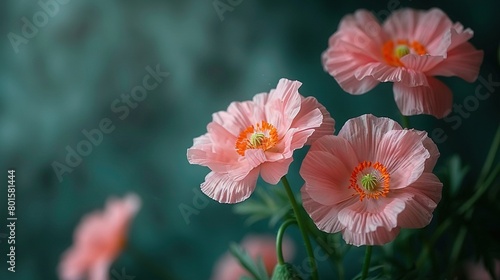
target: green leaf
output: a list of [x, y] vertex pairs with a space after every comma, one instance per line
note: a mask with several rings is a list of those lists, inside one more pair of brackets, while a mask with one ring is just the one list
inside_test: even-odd
[[270, 280], [262, 260], [259, 256], [256, 263], [241, 246], [235, 243], [231, 243], [229, 249], [231, 253], [239, 262], [255, 279], [260, 280]]
[[290, 212], [291, 208], [286, 194], [282, 188], [267, 188], [271, 190], [266, 192], [265, 188], [257, 188], [254, 196], [247, 200], [234, 206], [234, 212], [241, 215], [249, 215], [246, 221], [246, 225], [250, 225], [261, 220], [269, 219], [269, 224], [272, 228]]
[[452, 196], [456, 194], [460, 188], [462, 184], [463, 180], [470, 169], [470, 166], [466, 166], [462, 165], [461, 159], [458, 155], [454, 155], [448, 160], [447, 164], [450, 183], [450, 192]]

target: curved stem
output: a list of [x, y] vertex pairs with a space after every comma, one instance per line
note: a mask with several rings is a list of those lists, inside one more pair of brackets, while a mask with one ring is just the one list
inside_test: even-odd
[[363, 280], [367, 278], [370, 265], [372, 250], [372, 246], [368, 245], [366, 247], [365, 257], [362, 272], [361, 280]]
[[302, 216], [298, 205], [296, 201], [293, 193], [285, 175], [281, 179], [282, 182], [286, 191], [296, 217], [297, 223], [304, 241], [304, 242], [308, 256], [309, 261], [311, 266], [312, 274], [312, 280], [318, 280], [318, 273], [316, 263], [314, 257], [312, 248], [307, 231], [307, 226]]
[[285, 263], [283, 256], [282, 247], [282, 239], [285, 231], [288, 226], [292, 224], [295, 224], [296, 222], [295, 220], [289, 219], [290, 220], [286, 220], [280, 227], [277, 234], [276, 245], [276, 250], [278, 261], [279, 264], [282, 265]]
[[403, 128], [407, 128], [408, 129], [410, 128], [410, 124], [409, 117], [404, 115], [400, 115], [402, 116], [402, 124]]

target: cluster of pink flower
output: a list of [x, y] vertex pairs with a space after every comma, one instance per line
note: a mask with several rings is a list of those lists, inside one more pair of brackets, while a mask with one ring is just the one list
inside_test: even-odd
[[[299, 92], [300, 82], [281, 79], [275, 90], [255, 95], [251, 101], [231, 103], [226, 111], [216, 112], [207, 127], [207, 133], [195, 139], [192, 147], [187, 150], [187, 157], [190, 163], [209, 167], [211, 171], [201, 185], [201, 190], [208, 196], [221, 203], [236, 203], [247, 200], [255, 189], [259, 176], [268, 184], [277, 184], [288, 172], [295, 150], [311, 145], [300, 169], [300, 174], [305, 182], [301, 190], [303, 207], [320, 230], [330, 233], [341, 232], [346, 243], [357, 246], [385, 244], [395, 239], [401, 228], [420, 228], [429, 224], [434, 210], [441, 199], [442, 184], [432, 171], [439, 156], [438, 148], [424, 131], [404, 128], [391, 119], [367, 114], [348, 120], [337, 134], [333, 135], [335, 122], [326, 108], [313, 97], [304, 97]], [[381, 26], [368, 11], [361, 10], [342, 19], [337, 32], [330, 37], [328, 49], [323, 53], [323, 65], [344, 90], [352, 94], [362, 94], [372, 89], [380, 82], [394, 82], [394, 95], [402, 115], [429, 114], [441, 119], [451, 112], [452, 96], [449, 88], [432, 76], [457, 76], [469, 82], [477, 78], [483, 54], [467, 42], [474, 34], [471, 30], [451, 21], [441, 10], [420, 11], [404, 9], [392, 14]], [[107, 279], [110, 264], [122, 250], [125, 243], [128, 224], [140, 207], [140, 200], [135, 194], [122, 199], [109, 201], [106, 212], [88, 215], [76, 231], [73, 246], [64, 255], [58, 271], [61, 279]], [[273, 241], [262, 242], [253, 237], [243, 242], [252, 257], [263, 256], [269, 274], [277, 261]], [[215, 279], [235, 279], [245, 274], [229, 263], [234, 262], [226, 255], [216, 270]], [[285, 255], [291, 256], [291, 245], [285, 245]]]
[[[304, 97], [299, 92], [300, 82], [281, 79], [276, 88], [267, 93], [256, 94], [251, 101], [231, 103], [227, 110], [213, 114], [213, 120], [207, 126], [207, 133], [195, 139], [192, 147], [187, 150], [187, 157], [190, 163], [205, 166], [211, 169], [200, 189], [208, 196], [221, 203], [236, 203], [246, 200], [254, 191], [259, 175], [268, 184], [277, 184], [287, 173], [293, 158], [293, 152], [307, 144], [311, 146], [301, 165], [300, 174], [305, 182], [301, 190], [303, 207], [320, 230], [330, 233], [341, 232], [346, 243], [357, 246], [385, 244], [395, 239], [401, 228], [423, 228], [431, 222], [433, 212], [441, 198], [442, 183], [432, 172], [439, 155], [438, 148], [425, 132], [402, 127], [391, 119], [367, 114], [348, 120], [337, 135], [333, 135], [335, 122], [326, 108], [313, 97]], [[454, 23], [439, 9], [424, 11], [404, 9], [394, 12], [381, 26], [370, 12], [360, 10], [346, 17], [340, 22], [339, 30], [330, 37], [328, 49], [322, 55], [324, 69], [350, 94], [364, 94], [381, 82], [392, 82], [395, 100], [403, 116], [427, 114], [442, 118], [451, 112], [452, 96], [450, 88], [432, 76], [457, 76], [469, 82], [477, 78], [484, 53], [474, 48], [468, 41], [473, 35], [472, 29], [466, 29], [459, 23]]]

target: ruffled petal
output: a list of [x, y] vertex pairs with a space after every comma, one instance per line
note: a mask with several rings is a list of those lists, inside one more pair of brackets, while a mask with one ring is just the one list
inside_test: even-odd
[[309, 127], [303, 124], [302, 124], [304, 119], [306, 120], [308, 119], [307, 114], [317, 108], [320, 112], [322, 116], [321, 126], [314, 128], [314, 132], [307, 140], [306, 145], [309, 145], [316, 140], [322, 136], [327, 135], [332, 135], [334, 132], [335, 121], [327, 110], [316, 98], [312, 97], [307, 97], [302, 99], [301, 108], [299, 112], [293, 122], [291, 127]]
[[339, 30], [329, 38], [329, 47], [322, 55], [323, 64], [325, 71], [332, 75], [342, 88], [347, 92], [351, 94], [362, 94], [374, 88], [379, 82], [368, 76], [362, 79], [357, 79], [354, 75], [355, 71], [360, 67], [368, 63], [380, 61], [382, 59], [381, 55], [380, 48], [387, 37], [380, 26], [376, 18], [369, 12], [365, 10], [358, 10], [355, 14], [344, 17], [339, 26]]
[[398, 227], [397, 220], [398, 215], [402, 212], [405, 207], [404, 200], [386, 197], [387, 198], [373, 199], [367, 199], [353, 204], [340, 210], [338, 214], [338, 218], [340, 223], [345, 226], [345, 231], [362, 234], [376, 231], [378, 227], [382, 227], [389, 231], [394, 228]]
[[284, 176], [288, 173], [288, 170], [290, 165], [293, 160], [293, 157], [289, 158], [274, 162], [267, 162], [262, 164], [260, 169], [261, 171], [260, 175], [264, 181], [270, 184], [277, 184], [281, 179]]
[[445, 60], [428, 71], [426, 75], [439, 76], [457, 76], [469, 82], [472, 82], [476, 80], [479, 74], [480, 67], [483, 60], [484, 51], [475, 49], [469, 42], [465, 42], [448, 52], [448, 56]]
[[398, 215], [398, 225], [403, 228], [422, 228], [429, 224], [432, 218], [432, 213], [436, 207], [441, 198], [442, 188], [442, 184], [434, 174], [430, 173], [424, 173], [418, 180], [404, 190], [406, 195], [405, 209]]
[[236, 142], [236, 138], [233, 135], [217, 122], [212, 122], [207, 125], [208, 133], [195, 139], [192, 147], [187, 150], [187, 155], [188, 161], [192, 164], [197, 164], [208, 167], [215, 172], [226, 172], [229, 167], [238, 161], [238, 155], [235, 150], [234, 146]]
[[[405, 66], [407, 68], [417, 72], [425, 77], [421, 78], [426, 80], [424, 72], [425, 72], [439, 64], [443, 62], [446, 59], [440, 56], [423, 55], [409, 54], [399, 59]], [[412, 82], [414, 83], [404, 83], [410, 86], [427, 85], [427, 82], [422, 83], [418, 83]]]
[[442, 39], [439, 41], [434, 41], [432, 45], [427, 46], [428, 53], [432, 55], [441, 56], [445, 58], [448, 56], [448, 52], [452, 50], [456, 47], [466, 42], [473, 37], [473, 31], [470, 29], [466, 29], [464, 30], [462, 24], [457, 23], [442, 35]]
[[453, 25], [453, 24], [446, 14], [438, 8], [434, 8], [426, 11], [407, 8], [398, 10], [392, 13], [384, 23], [383, 28], [394, 40], [403, 39], [407, 39], [411, 41], [417, 41], [422, 45], [427, 46], [435, 44], [439, 44], [443, 36]]
[[396, 238], [400, 231], [399, 227], [388, 230], [382, 227], [378, 227], [375, 231], [366, 233], [356, 233], [346, 230], [342, 231], [343, 238], [347, 244], [350, 244], [355, 246], [372, 245], [383, 245], [392, 241]]
[[312, 199], [304, 186], [301, 190], [303, 206], [306, 211], [319, 229], [326, 232], [331, 233], [339, 232], [345, 228], [338, 220], [338, 212], [345, 207], [348, 206], [357, 201], [356, 199], [347, 200], [338, 204], [332, 206], [319, 203]]
[[201, 184], [201, 191], [211, 198], [221, 203], [237, 203], [246, 200], [254, 191], [258, 177], [259, 171], [258, 169], [254, 169], [242, 181], [234, 181], [226, 174], [211, 172], [205, 177], [205, 182]]
[[269, 94], [268, 101], [264, 108], [266, 113], [266, 120], [277, 128], [279, 135], [283, 135], [290, 127], [293, 120], [300, 111], [301, 101], [301, 96], [298, 91], [298, 90], [302, 83], [298, 81], [293, 81], [281, 78], [275, 90]]
[[358, 164], [356, 154], [349, 143], [343, 138], [331, 135], [332, 136], [324, 136], [313, 143], [309, 151], [304, 159], [300, 170], [300, 174], [306, 183], [305, 188], [311, 198], [320, 203], [326, 205], [333, 205], [353, 197], [354, 191], [348, 188], [349, 184], [349, 179], [353, 169]]
[[367, 76], [361, 79], [355, 78], [355, 72], [362, 66], [374, 62], [374, 60], [363, 55], [359, 55], [350, 53], [349, 46], [345, 47], [337, 44], [334, 48], [333, 46], [323, 53], [322, 58], [324, 68], [336, 81], [343, 90], [354, 95], [364, 94], [374, 88], [380, 82], [373, 78], [374, 77]]
[[378, 118], [370, 114], [366, 114], [359, 117], [348, 120], [341, 129], [338, 134], [338, 136], [348, 140], [356, 154], [358, 160], [368, 160], [374, 158], [374, 148], [388, 131], [395, 130], [401, 130], [402, 128], [398, 123], [388, 118], [382, 117]]
[[395, 99], [399, 109], [403, 115], [407, 116], [423, 114], [427, 114], [435, 116], [437, 118], [442, 118], [446, 116], [451, 112], [452, 106], [452, 101], [453, 97], [450, 89], [444, 84], [438, 80], [432, 77], [427, 77], [429, 86], [422, 86], [412, 87], [406, 86], [401, 83], [395, 83], [393, 87]]
[[356, 70], [354, 75], [358, 79], [364, 79], [367, 77], [371, 77], [381, 82], [399, 82], [410, 86], [427, 85], [427, 80], [425, 74], [421, 71], [410, 68], [400, 67], [395, 67], [379, 62], [369, 63], [361, 66]]
[[374, 158], [369, 160], [378, 161], [384, 165], [390, 175], [390, 189], [396, 189], [404, 188], [416, 181], [420, 177], [424, 170], [426, 161], [430, 156], [429, 152], [424, 146], [422, 142], [422, 136], [417, 132], [413, 130], [394, 130], [386, 133], [380, 142], [375, 147], [376, 153]]

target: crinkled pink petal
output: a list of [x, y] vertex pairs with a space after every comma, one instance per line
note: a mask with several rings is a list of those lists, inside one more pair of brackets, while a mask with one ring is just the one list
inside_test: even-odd
[[414, 182], [420, 177], [424, 170], [426, 161], [430, 156], [429, 152], [424, 146], [422, 142], [422, 136], [418, 133], [412, 130], [394, 130], [386, 133], [379, 143], [374, 147], [375, 151], [375, 158], [368, 158], [372, 161], [377, 161], [383, 164], [387, 169], [390, 175], [390, 189], [396, 189], [403, 188]]
[[[429, 224], [432, 218], [432, 213], [436, 207], [441, 198], [442, 184], [434, 174], [430, 173], [424, 173], [417, 181], [405, 189], [405, 194], [411, 194], [411, 196], [406, 198], [405, 209], [398, 215], [398, 226], [406, 228], [422, 228]], [[397, 190], [395, 195], [399, 195]]]
[[431, 45], [427, 47], [428, 53], [432, 55], [441, 56], [444, 58], [448, 58], [448, 53], [455, 48], [466, 42], [473, 37], [473, 31], [469, 28], [464, 30], [462, 25], [460, 23], [456, 23], [454, 26], [449, 29], [443, 34], [441, 39], [438, 44]]
[[211, 198], [221, 203], [235, 203], [240, 202], [248, 198], [255, 189], [259, 173], [259, 169], [254, 169], [242, 181], [235, 181], [228, 176], [227, 174], [211, 172], [205, 177], [205, 182], [201, 184], [201, 191]]
[[358, 51], [362, 54], [370, 56], [374, 59], [378, 59], [381, 57], [379, 51], [380, 46], [388, 39], [388, 37], [373, 14], [367, 10], [359, 9], [354, 14], [345, 16], [339, 25], [339, 31], [337, 32], [338, 38], [331, 37], [329, 42], [330, 46], [335, 46], [337, 40], [354, 45]]
[[362, 66], [375, 61], [373, 59], [365, 56], [358, 56], [355, 54], [350, 53], [350, 47], [345, 47], [341, 45], [336, 45], [335, 47], [331, 47], [323, 53], [322, 58], [324, 68], [330, 75], [334, 77], [337, 82], [343, 90], [351, 94], [357, 95], [366, 93], [375, 87], [380, 82], [370, 76], [367, 76], [361, 79], [357, 79], [353, 74]]
[[238, 158], [238, 155], [235, 151], [234, 146], [236, 142], [236, 137], [233, 135], [217, 122], [212, 122], [207, 125], [208, 133], [198, 138], [194, 143], [195, 143], [187, 152], [188, 161], [192, 164], [197, 164], [208, 167], [214, 171], [219, 172], [226, 172], [230, 165], [235, 164]]
[[324, 136], [317, 140], [311, 148], [304, 159], [299, 173], [306, 182], [305, 188], [310, 197], [321, 204], [328, 205], [333, 205], [353, 197], [354, 191], [349, 188], [349, 179], [353, 169], [358, 164], [356, 154], [349, 143], [344, 139], [340, 137], [331, 135], [332, 136]]
[[390, 66], [384, 63], [376, 62], [372, 62], [359, 67], [354, 73], [355, 79], [363, 79], [367, 77], [371, 77], [381, 82], [398, 82], [402, 83], [406, 85], [414, 86], [419, 85], [427, 85], [427, 81], [426, 77], [424, 73], [410, 68], [396, 67]]
[[288, 170], [290, 165], [293, 160], [293, 157], [289, 157], [291, 158], [287, 158], [280, 161], [263, 163], [261, 166], [261, 171], [260, 175], [264, 181], [270, 184], [278, 184], [281, 179], [284, 176], [288, 173]]
[[366, 114], [359, 117], [348, 120], [341, 129], [338, 134], [338, 136], [344, 138], [350, 143], [357, 155], [361, 155], [362, 157], [358, 157], [361, 161], [363, 156], [370, 159], [374, 157], [374, 148], [378, 142], [380, 142], [383, 137], [389, 131], [397, 129], [401, 130], [402, 128], [398, 123], [388, 118], [379, 118], [370, 114]]
[[440, 43], [441, 36], [452, 27], [452, 23], [445, 13], [439, 9], [435, 8], [426, 11], [405, 8], [393, 12], [383, 24], [383, 28], [394, 40], [403, 39], [407, 39], [411, 41], [417, 41], [425, 46], [432, 46]]
[[367, 233], [357, 233], [346, 230], [342, 232], [343, 238], [347, 244], [350, 244], [355, 246], [370, 245], [383, 245], [388, 243], [394, 240], [400, 232], [400, 227], [389, 230], [383, 227], [378, 227], [375, 231]]
[[302, 99], [301, 108], [295, 119], [291, 126], [294, 127], [302, 127], [305, 125], [299, 125], [309, 112], [315, 109], [319, 109], [323, 117], [322, 121], [320, 126], [314, 129], [314, 133], [307, 139], [305, 145], [309, 145], [316, 140], [321, 137], [325, 135], [332, 135], [335, 130], [335, 121], [327, 110], [316, 98], [312, 97], [307, 97]]
[[405, 207], [405, 201], [401, 199], [387, 197], [385, 198], [363, 200], [346, 207], [339, 211], [338, 218], [340, 222], [344, 225], [346, 231], [357, 233], [367, 233], [375, 231], [378, 227], [382, 227], [388, 230], [390, 230], [398, 226], [397, 216], [402, 212]]
[[375, 17], [366, 10], [359, 10], [353, 15], [345, 16], [339, 26], [339, 30], [329, 38], [329, 48], [322, 54], [322, 58], [324, 69], [332, 75], [343, 89], [349, 93], [354, 94], [363, 94], [375, 87], [378, 83], [378, 81], [369, 76], [359, 79], [353, 76], [353, 75], [358, 68], [368, 63], [376, 62], [381, 59], [380, 47], [387, 38]]
[[448, 57], [444, 61], [428, 71], [426, 75], [437, 76], [457, 76], [469, 82], [472, 82], [476, 80], [479, 74], [480, 67], [483, 60], [484, 51], [475, 49], [469, 42], [465, 42], [448, 52]]
[[298, 81], [292, 81], [285, 79], [280, 79], [275, 91], [269, 94], [268, 101], [264, 109], [265, 109], [267, 121], [275, 126], [278, 130], [278, 135], [283, 135], [290, 127], [293, 120], [300, 111], [301, 101], [301, 96], [298, 91], [298, 90], [302, 83]]
[[408, 116], [412, 115], [427, 114], [435, 116], [437, 118], [443, 118], [451, 112], [452, 106], [452, 99], [453, 99], [451, 91], [447, 86], [438, 80], [432, 77], [428, 77], [428, 82], [429, 86], [422, 86], [412, 87], [406, 86], [400, 83], [395, 83], [393, 87], [395, 99], [399, 109], [403, 115]]
[[345, 227], [338, 219], [338, 213], [344, 208], [354, 203], [359, 200], [357, 198], [353, 198], [343, 201], [333, 206], [329, 205], [325, 205], [315, 201], [310, 196], [306, 187], [307, 186], [303, 186], [301, 190], [303, 207], [320, 230], [330, 233], [335, 233], [343, 230]]
[[[440, 56], [423, 55], [409, 54], [399, 59], [405, 65], [405, 69], [414, 71], [415, 74], [411, 73], [414, 75], [424, 75], [413, 79], [409, 81], [402, 81], [404, 85], [412, 86], [427, 85], [427, 81], [424, 76], [429, 74], [428, 73], [424, 74], [424, 73], [446, 60]], [[426, 80], [424, 82], [420, 80]]]

